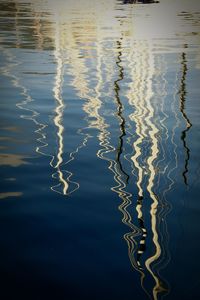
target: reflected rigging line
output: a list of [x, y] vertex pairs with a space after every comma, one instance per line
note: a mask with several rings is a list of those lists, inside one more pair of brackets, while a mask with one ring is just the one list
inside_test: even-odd
[[[42, 154], [43, 155], [53, 157], [45, 153], [41, 150], [44, 148], [48, 146], [48, 144], [46, 141], [46, 136], [43, 130], [48, 126], [48, 125], [38, 122], [36, 118], [41, 114], [37, 112], [37, 111], [27, 107], [28, 103], [34, 102], [35, 101], [30, 95], [27, 88], [23, 85], [21, 84], [19, 75], [14, 75], [13, 71], [11, 72], [12, 68], [14, 68], [20, 65], [19, 61], [15, 62], [16, 58], [7, 48], [6, 50], [2, 49], [2, 52], [4, 52], [8, 59], [9, 64], [10, 62], [10, 67], [6, 67], [2, 69], [4, 75], [9, 77], [12, 78], [13, 85], [21, 90], [21, 94], [24, 98], [24, 100], [18, 103], [16, 103], [16, 107], [23, 111], [32, 114], [30, 115], [26, 115], [22, 114], [21, 113], [20, 118], [33, 121], [38, 128], [34, 132], [41, 136], [36, 139], [39, 143], [40, 145], [36, 146], [36, 153]], [[16, 42], [19, 43], [19, 40]]]
[[[155, 274], [150, 266], [155, 261], [161, 256], [161, 247], [159, 243], [159, 239], [157, 229], [157, 218], [158, 200], [156, 195], [153, 190], [155, 177], [156, 172], [155, 171], [154, 161], [157, 159], [159, 151], [158, 146], [158, 141], [157, 137], [158, 129], [152, 121], [154, 115], [154, 111], [153, 107], [150, 103], [150, 99], [151, 99], [153, 94], [152, 87], [152, 83], [154, 64], [153, 56], [150, 54], [148, 58], [147, 67], [148, 65], [149, 74], [147, 78], [147, 91], [146, 102], [149, 114], [146, 119], [147, 124], [149, 128], [149, 136], [151, 140], [152, 145], [151, 146], [151, 154], [148, 158], [147, 161], [148, 168], [150, 175], [148, 180], [147, 189], [153, 202], [151, 205], [150, 213], [151, 217], [151, 227], [153, 235], [153, 241], [156, 250], [154, 255], [150, 257], [145, 261], [145, 265], [148, 270], [154, 279], [156, 284], [153, 289], [153, 295], [154, 299], [158, 299], [158, 295], [162, 290], [158, 276]], [[152, 52], [152, 49], [149, 50]]]
[[185, 169], [182, 173], [185, 185], [188, 186], [188, 178], [187, 180], [188, 167], [190, 156], [190, 150], [187, 144], [187, 133], [190, 129], [192, 126], [192, 124], [187, 116], [186, 111], [185, 113], [186, 94], [187, 94], [186, 89], [186, 83], [187, 69], [188, 71], [187, 64], [186, 55], [183, 51], [181, 59], [182, 58], [181, 64], [182, 66], [182, 73], [180, 85], [180, 92], [179, 90], [180, 98], [180, 109], [182, 116], [184, 119], [186, 123], [186, 129], [182, 131], [181, 138], [181, 139], [183, 142], [183, 146], [185, 150], [185, 163], [184, 167]]
[[[56, 75], [55, 80], [55, 85], [53, 90], [54, 94], [54, 97], [57, 103], [57, 105], [55, 111], [54, 123], [57, 128], [58, 145], [57, 162], [54, 167], [53, 164], [54, 158], [51, 162], [51, 165], [57, 170], [60, 183], [63, 184], [63, 194], [66, 195], [68, 190], [69, 186], [67, 182], [64, 177], [63, 173], [60, 168], [60, 166], [63, 161], [63, 153], [64, 149], [63, 140], [63, 136], [64, 128], [62, 124], [62, 121], [64, 106], [62, 95], [62, 91], [63, 71], [63, 63], [61, 55], [59, 31], [57, 21], [56, 25], [55, 46], [55, 52], [54, 50], [55, 59], [57, 63]], [[51, 188], [55, 191], [55, 186]], [[55, 178], [55, 175], [52, 176]]]
[[[48, 144], [46, 140], [46, 135], [44, 131], [44, 129], [48, 127], [48, 125], [46, 124], [41, 123], [37, 121], [37, 117], [41, 114], [35, 110], [32, 109], [27, 107], [29, 102], [30, 103], [35, 101], [30, 95], [28, 90], [25, 86], [21, 84], [19, 74], [15, 75], [14, 74], [10, 69], [11, 69], [18, 66], [23, 63], [21, 62], [20, 64], [19, 59], [15, 62], [16, 58], [17, 59], [8, 48], [6, 50], [2, 49], [2, 50], [8, 58], [8, 60], [11, 64], [10, 68], [8, 67], [4, 69], [6, 75], [12, 78], [13, 78], [13, 83], [15, 87], [21, 89], [21, 94], [26, 99], [22, 101], [16, 104], [16, 105], [19, 109], [31, 114], [30, 116], [26, 115], [20, 115], [20, 118], [33, 121], [36, 125], [39, 128], [34, 131], [34, 132], [38, 134], [40, 137], [36, 139], [39, 143], [38, 147], [37, 145], [35, 152], [48, 157], [54, 157], [51, 155], [49, 155], [43, 152], [45, 150], [42, 150], [48, 146]], [[18, 20], [18, 16], [20, 16], [20, 9], [17, 3], [16, 6], [15, 22], [16, 40], [16, 48], [20, 48], [21, 46], [19, 24]]]
[[[77, 47], [77, 44], [73, 43], [72, 52], [70, 56], [71, 61], [73, 59], [71, 68], [71, 72], [74, 77], [73, 84], [79, 92], [79, 96], [88, 100], [84, 105], [83, 108], [87, 115], [88, 128], [97, 128], [99, 131], [98, 139], [99, 137], [100, 145], [105, 149], [102, 149], [97, 152], [97, 156], [102, 159], [109, 161], [110, 163], [109, 169], [114, 173], [114, 180], [117, 182], [118, 186], [111, 189], [118, 193], [122, 197], [123, 201], [123, 205], [121, 205], [119, 209], [123, 212], [123, 221], [126, 225], [131, 226], [135, 233], [137, 231], [134, 225], [130, 223], [131, 218], [130, 214], [126, 211], [126, 207], [131, 203], [128, 198], [129, 194], [123, 191], [126, 186], [122, 178], [122, 172], [126, 177], [126, 174], [123, 170], [120, 160], [120, 156], [122, 152], [123, 138], [125, 134], [125, 120], [121, 117], [121, 113], [123, 108], [118, 95], [119, 89], [118, 80], [115, 81], [115, 90], [117, 98], [118, 113], [117, 113], [120, 120], [121, 128], [120, 126], [121, 134], [119, 140], [119, 148], [118, 146], [116, 161], [105, 157], [105, 153], [114, 152], [115, 148], [110, 145], [109, 140], [109, 132], [106, 128], [109, 126], [105, 123], [105, 119], [100, 115], [99, 111], [103, 102], [100, 100], [101, 94], [101, 90], [103, 86], [103, 82], [101, 68], [104, 55], [102, 53], [102, 45], [101, 40], [98, 40], [96, 45], [97, 55], [97, 63], [96, 67], [97, 77], [97, 83], [94, 89], [92, 90], [89, 88], [87, 79], [85, 74], [88, 70], [85, 63], [84, 64], [85, 58], [80, 59]], [[123, 68], [120, 71], [120, 77], [123, 77]], [[73, 39], [69, 39], [70, 42]], [[100, 32], [99, 35], [100, 38]]]
[[[116, 160], [113, 164], [113, 168], [111, 169], [115, 175], [114, 179], [118, 184], [118, 186], [112, 188], [113, 191], [117, 193], [122, 200], [121, 206], [119, 204], [119, 209], [123, 215], [122, 222], [130, 228], [132, 229], [132, 232], [127, 233], [123, 236], [126, 241], [128, 246], [128, 253], [130, 261], [132, 265], [135, 269], [138, 269], [138, 266], [134, 258], [134, 254], [136, 247], [136, 242], [134, 238], [141, 233], [139, 228], [135, 226], [132, 222], [132, 218], [130, 214], [127, 209], [132, 203], [131, 198], [132, 198], [132, 194], [125, 191], [129, 180], [129, 176], [124, 170], [121, 161], [121, 155], [123, 151], [123, 139], [126, 135], [125, 126], [125, 119], [122, 114], [123, 108], [119, 94], [120, 89], [119, 82], [124, 79], [124, 73], [123, 75], [124, 70], [121, 64], [122, 60], [121, 59], [122, 53], [121, 46], [121, 42], [117, 40], [117, 44], [118, 54], [116, 64], [118, 68], [118, 79], [114, 81], [114, 85], [115, 97], [117, 105], [117, 115], [120, 122], [119, 123], [121, 134], [119, 137], [119, 142], [117, 150]], [[125, 177], [125, 180], [122, 178]]]
[[[168, 247], [169, 239], [169, 233], [167, 227], [166, 217], [171, 210], [171, 204], [167, 201], [166, 196], [167, 192], [171, 189], [175, 181], [170, 177], [170, 173], [177, 167], [177, 155], [176, 150], [177, 146], [173, 141], [175, 130], [178, 126], [178, 122], [177, 113], [175, 109], [176, 97], [176, 91], [175, 91], [171, 105], [171, 110], [174, 114], [176, 122], [172, 129], [171, 143], [174, 147], [174, 152], [170, 155], [173, 162], [172, 155], [174, 153], [175, 164], [175, 168], [170, 168], [171, 165], [166, 156], [166, 148], [171, 148], [168, 147], [169, 139], [169, 131], [165, 123], [168, 120], [169, 116], [164, 110], [164, 106], [165, 100], [167, 93], [167, 82], [166, 78], [167, 70], [167, 64], [163, 55], [158, 56], [159, 60], [157, 61], [158, 69], [155, 71], [160, 73], [160, 83], [157, 79], [156, 85], [157, 87], [156, 94], [159, 95], [160, 108], [159, 109], [156, 102], [156, 106], [158, 110], [158, 115], [162, 115], [160, 122], [157, 119], [157, 124], [160, 125], [160, 147], [162, 152], [161, 159], [158, 160], [154, 168], [159, 169], [157, 185], [158, 190], [160, 185], [161, 174], [167, 185], [165, 189], [162, 193], [162, 195], [159, 199], [160, 205], [160, 209], [158, 215], [158, 222], [160, 226], [158, 226], [158, 233], [160, 233], [160, 240], [162, 240], [161, 246], [162, 250], [162, 256], [160, 256], [160, 259], [156, 266], [157, 273], [164, 284], [165, 296], [169, 293], [170, 289], [169, 284], [166, 279], [162, 279], [160, 274], [160, 270], [165, 268], [171, 259], [170, 254]], [[162, 234], [160, 227], [164, 228]], [[162, 167], [163, 163], [165, 165]], [[176, 80], [175, 85], [176, 87]]]
[[[158, 140], [157, 135], [159, 131], [153, 120], [155, 116], [154, 108], [151, 101], [153, 95], [152, 86], [152, 82], [154, 67], [154, 61], [152, 53], [152, 48], [145, 42], [139, 42], [139, 44], [134, 44], [133, 50], [139, 48], [136, 52], [136, 57], [130, 56], [130, 61], [131, 72], [133, 79], [133, 86], [132, 91], [129, 92], [128, 97], [130, 105], [135, 107], [135, 112], [128, 116], [134, 123], [135, 121], [137, 138], [133, 144], [133, 148], [136, 152], [130, 157], [136, 169], [138, 174], [136, 183], [138, 188], [138, 199], [136, 208], [138, 215], [138, 219], [142, 232], [142, 236], [137, 254], [137, 263], [140, 268], [141, 278], [141, 286], [151, 299], [150, 292], [144, 287], [145, 273], [140, 264], [141, 255], [144, 253], [147, 234], [144, 224], [142, 208], [143, 200], [143, 191], [144, 175], [149, 174], [147, 185], [147, 190], [153, 203], [152, 202], [150, 211], [151, 223], [151, 228], [153, 236], [153, 242], [155, 246], [155, 254], [146, 259], [145, 266], [155, 282], [152, 292], [154, 299], [158, 299], [158, 293], [162, 293], [163, 289], [161, 285], [159, 274], [153, 270], [152, 264], [160, 258], [161, 254], [161, 247], [159, 243], [159, 234], [157, 210], [158, 208], [158, 198], [154, 191], [156, 171], [155, 162], [159, 155]], [[151, 145], [149, 155], [147, 152], [145, 160], [142, 156], [145, 152], [142, 155], [143, 144], [148, 137]], [[135, 71], [134, 73], [133, 63], [131, 63], [135, 58]], [[147, 167], [142, 167], [146, 161]]]
[[[62, 184], [63, 184], [63, 189], [61, 193], [62, 194], [66, 195], [71, 193], [78, 189], [79, 185], [78, 183], [70, 181], [70, 177], [72, 176], [72, 173], [65, 170], [61, 170], [61, 165], [63, 161], [63, 136], [64, 128], [62, 124], [62, 121], [64, 105], [62, 97], [62, 85], [63, 67], [63, 63], [61, 55], [61, 51], [59, 47], [59, 37], [57, 34], [56, 39], [56, 47], [55, 54], [57, 65], [55, 82], [55, 86], [53, 90], [57, 105], [55, 110], [55, 114], [54, 123], [58, 130], [57, 132], [58, 140], [58, 147], [57, 162], [55, 166], [52, 165], [55, 159], [55, 155], [46, 154], [43, 149], [48, 146], [46, 139], [46, 135], [44, 132], [44, 130], [48, 125], [38, 122], [36, 118], [41, 114], [36, 111], [27, 107], [28, 103], [35, 101], [29, 94], [28, 89], [21, 84], [20, 80], [18, 75], [11, 74], [10, 69], [16, 67], [21, 63], [18, 62], [14, 63], [14, 55], [7, 49], [3, 50], [8, 58], [8, 60], [11, 64], [10, 68], [9, 67], [3, 68], [4, 74], [12, 78], [14, 86], [22, 90], [21, 95], [24, 95], [25, 100], [15, 105], [20, 109], [32, 115], [20, 115], [21, 118], [28, 120], [32, 120], [39, 128], [35, 132], [41, 136], [37, 140], [41, 145], [37, 146], [35, 151], [40, 154], [51, 158], [50, 164], [52, 167], [57, 169], [57, 172], [52, 175], [53, 178], [56, 178], [57, 173], [60, 183], [57, 185], [50, 188], [54, 191], [60, 193], [56, 188]], [[15, 22], [17, 34], [17, 48], [20, 44], [17, 19], [17, 13]], [[69, 185], [68, 182], [72, 183], [76, 186], [72, 191], [68, 192]], [[65, 180], [64, 175], [65, 171], [68, 175], [67, 180]], [[70, 153], [70, 157], [72, 160], [73, 153]]]
[[[55, 179], [57, 174], [60, 182], [56, 185], [51, 187], [52, 190], [61, 194], [66, 195], [70, 194], [79, 188], [79, 184], [70, 180], [72, 173], [66, 170], [61, 170], [61, 165], [63, 165], [64, 143], [64, 137], [63, 139], [64, 131], [64, 127], [62, 123], [63, 117], [64, 107], [65, 107], [62, 95], [63, 78], [64, 68], [64, 63], [63, 61], [61, 47], [60, 48], [61, 41], [59, 27], [59, 23], [57, 19], [55, 25], [56, 29], [55, 38], [55, 49], [54, 54], [57, 64], [55, 81], [55, 85], [53, 89], [54, 97], [56, 101], [55, 115], [54, 119], [54, 123], [57, 129], [58, 145], [58, 152], [56, 158], [57, 160], [54, 166], [55, 157], [54, 155], [50, 163], [53, 168], [58, 171], [51, 176]], [[69, 192], [69, 182], [75, 185], [74, 189]], [[63, 185], [61, 193], [57, 188]], [[70, 153], [70, 158], [71, 156], [70, 162], [74, 154]], [[65, 178], [64, 173], [68, 173], [67, 178]]]
[[119, 77], [118, 79], [114, 81], [114, 85], [115, 97], [117, 104], [118, 108], [117, 115], [120, 121], [120, 125], [119, 123], [121, 134], [119, 137], [119, 143], [117, 151], [117, 155], [116, 159], [118, 162], [120, 169], [120, 170], [125, 176], [126, 180], [126, 184], [128, 184], [129, 176], [123, 169], [120, 161], [120, 157], [122, 153], [123, 149], [123, 137], [126, 136], [125, 125], [125, 119], [122, 114], [123, 108], [123, 106], [119, 97], [119, 90], [120, 92], [119, 82], [123, 80], [124, 77], [123, 72], [124, 71], [122, 66], [121, 65], [121, 58], [122, 54], [121, 49], [121, 42], [119, 41], [117, 41], [117, 49], [119, 50], [118, 53], [116, 64], [118, 68], [119, 72]]
[[[97, 156], [102, 159], [108, 161], [110, 165], [109, 165], [108, 169], [114, 174], [114, 180], [117, 184], [117, 186], [112, 187], [111, 190], [116, 193], [122, 200], [122, 204], [118, 206], [123, 216], [121, 221], [133, 231], [124, 235], [124, 239], [125, 239], [128, 245], [129, 253], [130, 260], [135, 269], [137, 266], [131, 254], [135, 248], [135, 242], [133, 236], [139, 235], [140, 231], [132, 222], [132, 219], [130, 214], [127, 209], [130, 204], [132, 203], [131, 199], [132, 195], [124, 190], [126, 188], [129, 176], [123, 169], [121, 161], [121, 155], [123, 151], [123, 138], [126, 134], [125, 129], [125, 120], [122, 115], [123, 107], [119, 95], [119, 89], [120, 91], [119, 83], [123, 78], [123, 68], [120, 63], [121, 63], [121, 54], [122, 56], [121, 47], [121, 43], [117, 42], [118, 55], [116, 64], [118, 68], [119, 72], [119, 78], [114, 81], [114, 85], [115, 97], [117, 105], [117, 112], [116, 114], [120, 122], [119, 123], [121, 133], [119, 137], [119, 141], [117, 149], [116, 160], [112, 159], [107, 156], [109, 153], [114, 152], [115, 148], [110, 144], [110, 132], [106, 128], [109, 126], [105, 124], [105, 128], [102, 128], [102, 132], [100, 136], [100, 145], [104, 148], [102, 148], [97, 152]], [[98, 73], [101, 74], [100, 62], [99, 60], [98, 67]], [[98, 56], [105, 57], [102, 53], [99, 48]], [[99, 75], [98, 78], [102, 81], [102, 77], [103, 76]], [[106, 67], [109, 64], [105, 63]], [[122, 178], [125, 177], [125, 180]]]
[[137, 137], [135, 141], [132, 146], [135, 153], [131, 156], [131, 160], [138, 172], [136, 184], [138, 189], [138, 196], [136, 208], [138, 221], [142, 234], [138, 246], [136, 260], [137, 265], [137, 269], [141, 274], [141, 285], [146, 294], [150, 297], [149, 293], [145, 288], [143, 282], [144, 282], [145, 274], [144, 270], [140, 262], [142, 254], [145, 252], [146, 246], [146, 242], [147, 232], [144, 221], [143, 216], [142, 208], [143, 204], [143, 187], [142, 187], [144, 176], [144, 170], [139, 160], [142, 155], [142, 143], [146, 135], [147, 126], [144, 121], [146, 116], [147, 112], [146, 106], [144, 102], [145, 87], [143, 77], [145, 73], [143, 58], [139, 51], [135, 51], [136, 56], [134, 59], [133, 53], [137, 46], [141, 46], [140, 42], [139, 45], [135, 44], [131, 51], [129, 56], [128, 56], [131, 73], [132, 81], [128, 95], [128, 101], [131, 107], [135, 107], [135, 112], [129, 115], [130, 120], [136, 124], [136, 131]]

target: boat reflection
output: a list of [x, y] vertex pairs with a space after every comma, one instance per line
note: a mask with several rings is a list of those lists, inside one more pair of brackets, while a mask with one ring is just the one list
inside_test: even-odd
[[123, 4], [148, 4], [155, 3], [159, 3], [159, 1], [147, 0], [123, 0]]

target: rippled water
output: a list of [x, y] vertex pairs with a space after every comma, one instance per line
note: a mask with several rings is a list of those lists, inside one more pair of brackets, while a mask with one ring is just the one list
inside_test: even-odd
[[1, 132], [0, 160], [1, 180], [0, 207], [1, 229], [0, 239], [1, 299], [162, 299], [197, 299], [199, 294], [200, 213], [199, 194], [200, 162], [199, 158], [200, 122], [200, 2], [193, 0], [162, 0], [158, 3], [131, 3], [138, 1], [101, 0], [33, 1], [29, 0], [7, 1], [0, 0], [0, 66]]

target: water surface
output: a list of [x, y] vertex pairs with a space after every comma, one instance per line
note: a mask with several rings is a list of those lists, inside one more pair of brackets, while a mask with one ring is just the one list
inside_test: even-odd
[[98, 0], [39, 1], [21, 0], [1, 1], [0, 6], [0, 90], [1, 108], [0, 159], [1, 181], [0, 204], [1, 232], [0, 236], [1, 294], [2, 299], [154, 299], [197, 299], [199, 292], [199, 258], [200, 244], [199, 240], [200, 218], [199, 189], [200, 167], [199, 153], [200, 127], [200, 88], [200, 6], [198, 1], [180, 0], [140, 1]]

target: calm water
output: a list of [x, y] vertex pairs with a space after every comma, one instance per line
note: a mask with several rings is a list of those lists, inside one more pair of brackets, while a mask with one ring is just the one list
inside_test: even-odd
[[130, 4], [134, 1], [102, 0], [33, 1], [29, 0], [7, 1], [0, 0], [0, 95], [1, 103], [0, 164], [1, 178], [0, 211], [1, 228], [0, 239], [0, 268], [1, 272], [0, 291], [1, 299], [81, 299], [85, 300], [114, 299], [199, 299], [200, 210], [199, 193], [200, 169], [200, 2], [196, 0], [162, 0], [158, 3], [144, 4]]

